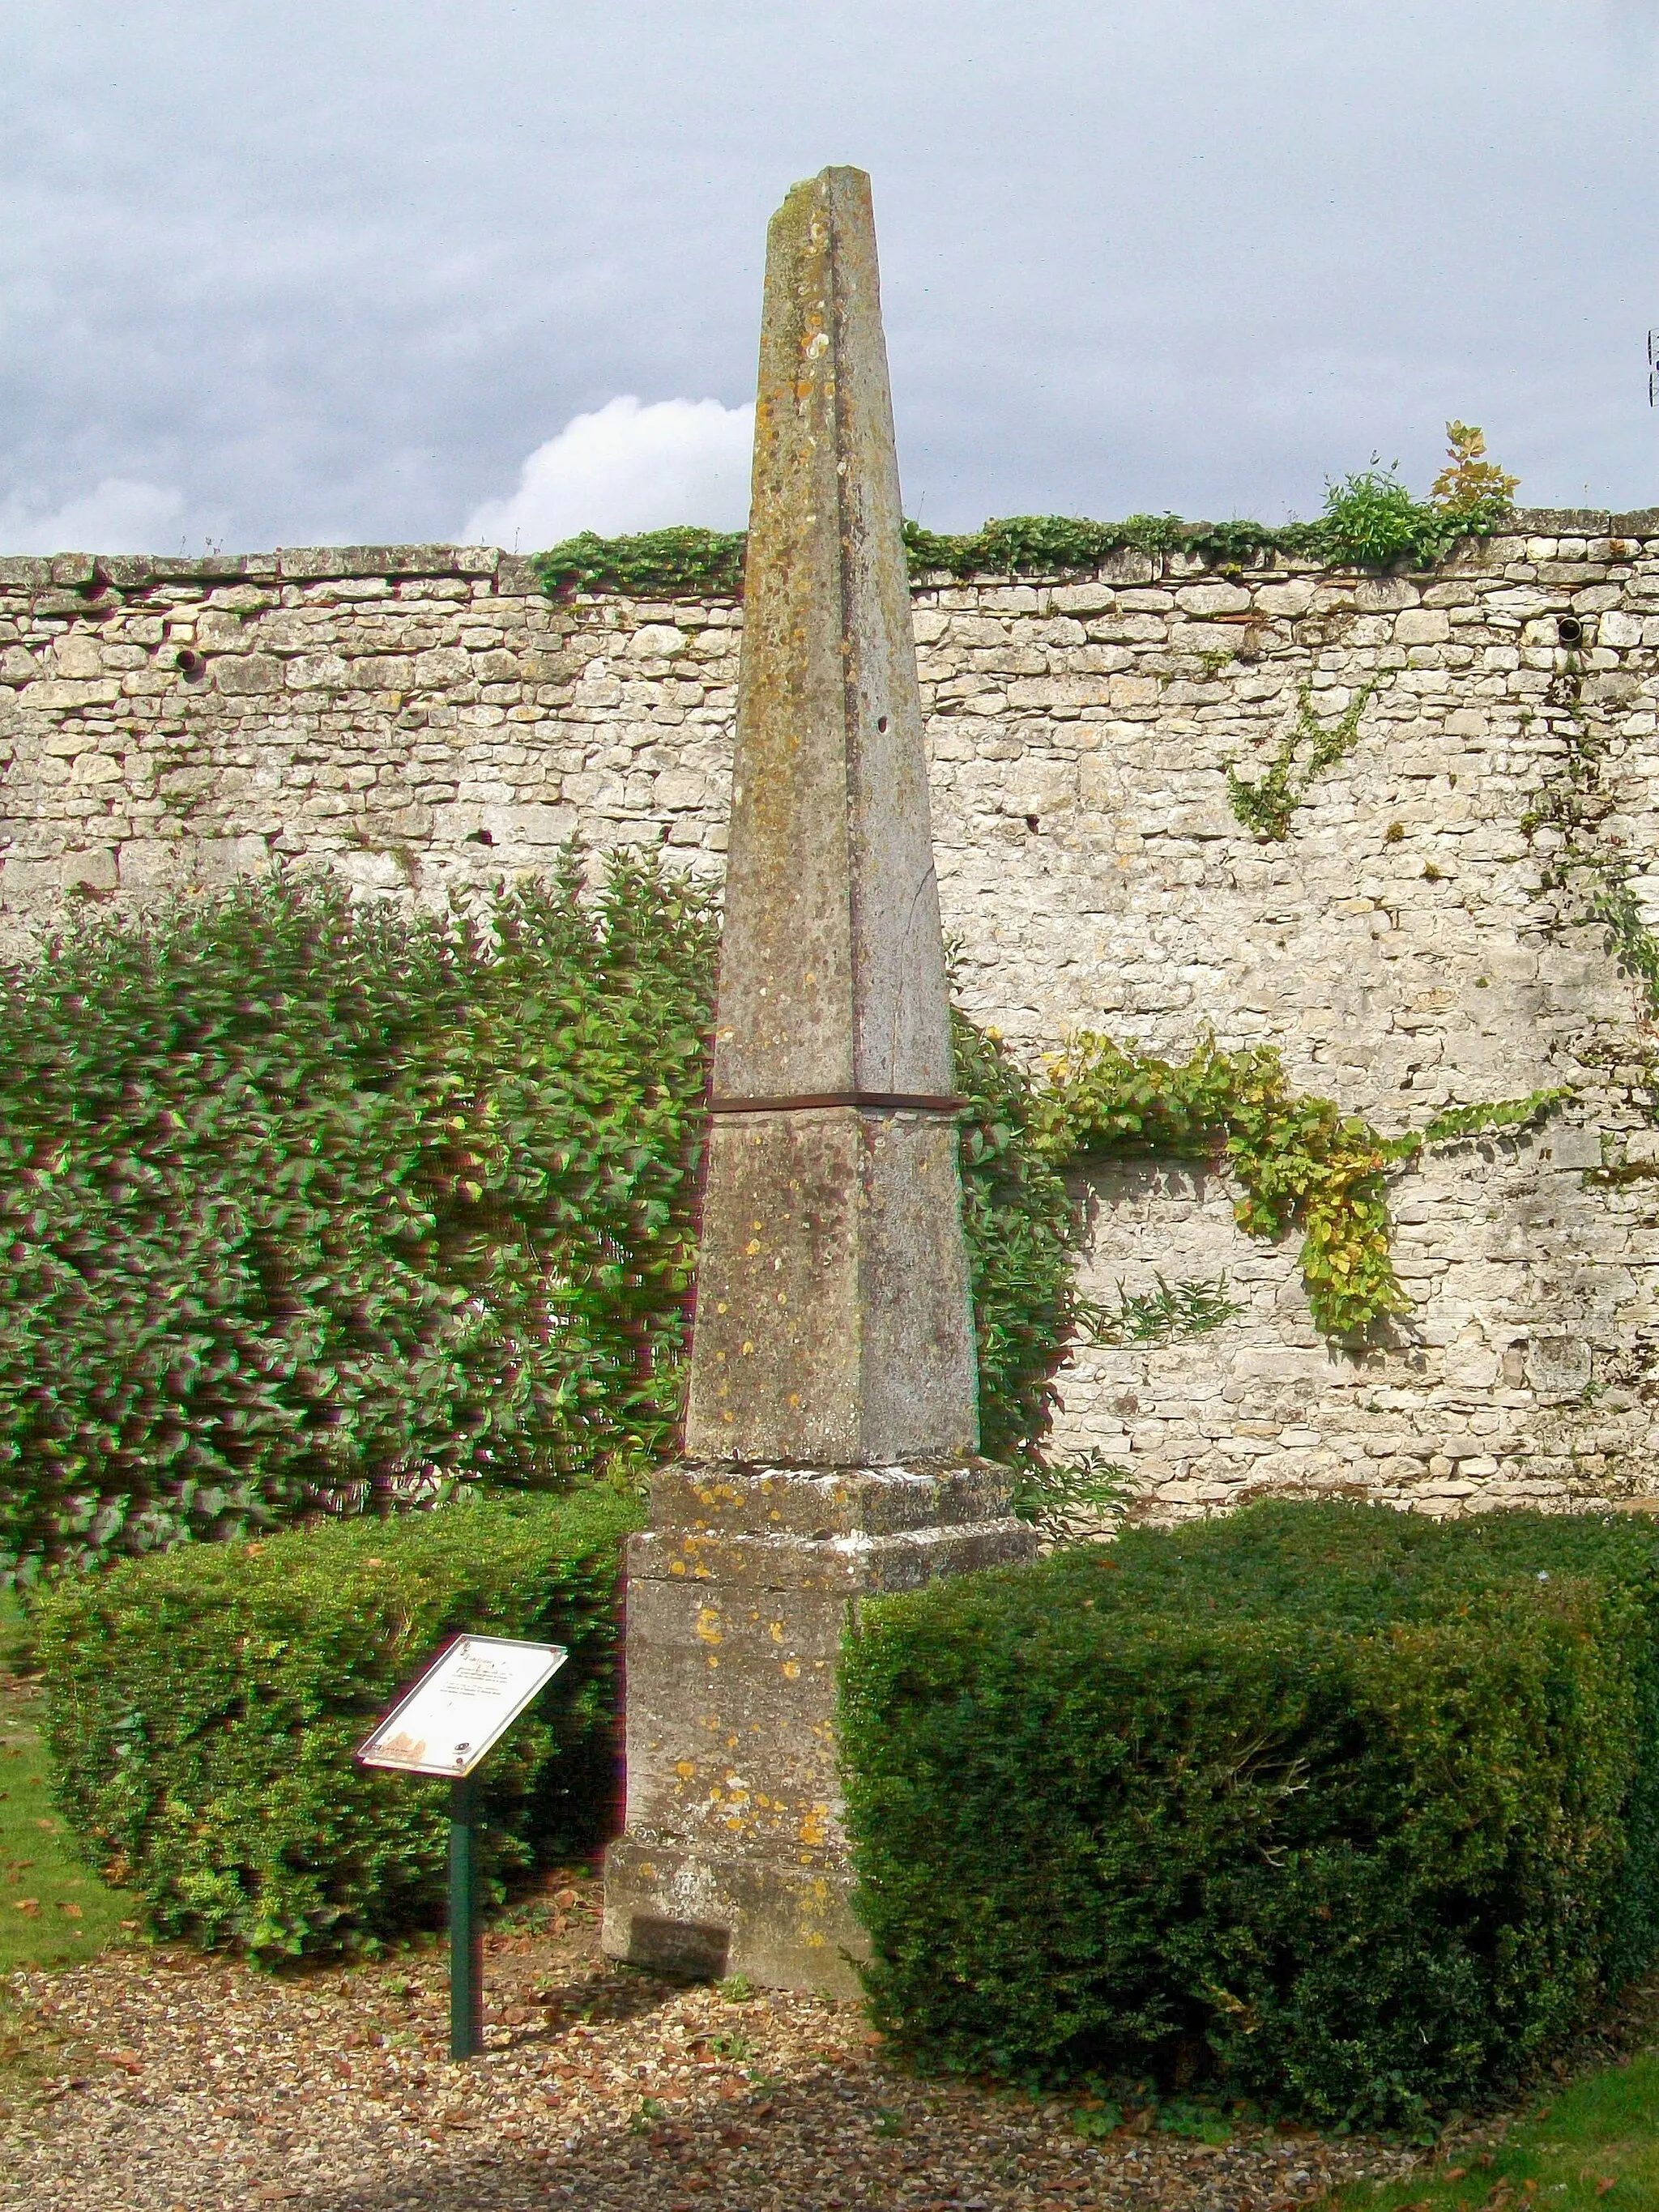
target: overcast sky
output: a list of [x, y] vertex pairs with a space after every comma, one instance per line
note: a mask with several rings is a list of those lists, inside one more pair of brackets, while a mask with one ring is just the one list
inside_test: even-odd
[[907, 509], [941, 529], [1014, 513], [1311, 515], [1327, 478], [1382, 456], [1425, 490], [1451, 414], [1480, 422], [1531, 504], [1659, 503], [1659, 413], [1648, 407], [1646, 333], [1659, 319], [1659, 7], [1651, 0], [286, 0], [270, 7], [10, 2], [0, 29], [0, 550], [162, 550], [493, 537], [529, 550], [569, 530], [742, 520], [765, 221], [792, 180], [838, 161], [872, 173]]

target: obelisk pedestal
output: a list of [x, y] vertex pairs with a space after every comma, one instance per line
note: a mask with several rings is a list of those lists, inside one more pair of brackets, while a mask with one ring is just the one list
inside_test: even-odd
[[924, 743], [867, 178], [834, 168], [791, 191], [769, 234], [728, 872], [684, 1462], [653, 1482], [652, 1528], [629, 1545], [626, 1646], [628, 1827], [606, 1859], [605, 1948], [647, 1966], [850, 1993], [862, 1949], [840, 1814], [834, 1726], [835, 1666], [850, 1610], [866, 1595], [1030, 1554], [1033, 1533], [1006, 1514], [1006, 1477], [977, 1457], [976, 1372], [958, 1170], [945, 965], [931, 842]]

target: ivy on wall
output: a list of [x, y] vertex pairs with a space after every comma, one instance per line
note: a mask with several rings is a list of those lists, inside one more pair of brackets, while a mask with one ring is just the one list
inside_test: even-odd
[[[1022, 516], [989, 520], [974, 533], [940, 533], [907, 521], [903, 532], [912, 577], [1043, 574], [1092, 571], [1122, 552], [1192, 557], [1215, 569], [1235, 571], [1283, 556], [1333, 566], [1432, 568], [1463, 539], [1486, 538], [1503, 526], [1510, 511], [1508, 494], [1459, 481], [1450, 494], [1419, 502], [1389, 469], [1372, 468], [1328, 485], [1325, 511], [1316, 521], [1267, 526], [1247, 520], [1188, 522], [1173, 514], [1136, 514], [1110, 524], [1066, 516]], [[554, 596], [608, 591], [635, 597], [734, 597], [741, 594], [746, 535], [685, 526], [609, 538], [585, 532], [534, 557], [532, 563], [546, 590]]]
[[1085, 1031], [1053, 1062], [1033, 1115], [1040, 1145], [1056, 1169], [1127, 1152], [1228, 1164], [1243, 1188], [1235, 1214], [1246, 1234], [1276, 1240], [1295, 1226], [1302, 1230], [1301, 1271], [1315, 1324], [1328, 1335], [1347, 1336], [1410, 1304], [1391, 1265], [1386, 1170], [1415, 1158], [1425, 1146], [1498, 1129], [1519, 1130], [1568, 1097], [1564, 1089], [1540, 1090], [1523, 1098], [1451, 1109], [1416, 1132], [1391, 1139], [1328, 1100], [1294, 1092], [1273, 1046], [1224, 1051], [1206, 1036], [1184, 1063], [1128, 1051], [1103, 1036]]
[[1235, 766], [1228, 766], [1226, 779], [1230, 806], [1239, 822], [1260, 838], [1281, 842], [1288, 837], [1291, 818], [1322, 774], [1351, 752], [1358, 739], [1359, 722], [1381, 679], [1373, 679], [1354, 693], [1342, 715], [1333, 724], [1322, 723], [1313, 710], [1311, 683], [1304, 681], [1299, 688], [1297, 713], [1266, 771], [1253, 782], [1239, 777]]

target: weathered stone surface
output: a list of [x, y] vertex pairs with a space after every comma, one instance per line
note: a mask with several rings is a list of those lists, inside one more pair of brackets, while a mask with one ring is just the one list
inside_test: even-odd
[[866, 1090], [947, 1096], [951, 1087], [948, 1018], [923, 732], [867, 179], [854, 170], [833, 170], [792, 191], [771, 227], [756, 426], [756, 448], [715, 1066], [716, 1091], [737, 1098]]
[[[628, 1562], [628, 1829], [607, 1860], [605, 1944], [644, 1965], [673, 1954], [768, 1983], [852, 1992], [863, 1939], [853, 1916], [835, 1758], [835, 1663], [849, 1612], [864, 1596], [1029, 1554], [1033, 1533], [1012, 1519], [993, 1469], [963, 1462], [977, 1442], [976, 1384], [951, 1081], [950, 1036], [921, 726], [867, 179], [832, 169], [790, 193], [769, 238], [726, 908], [714, 1053], [714, 1109], [703, 1197], [684, 1465], [657, 1485], [653, 1531], [631, 1543]], [[673, 667], [678, 630], [645, 625], [634, 640], [649, 660]]]
[[864, 1939], [851, 1911], [834, 1731], [836, 1662], [849, 1613], [861, 1597], [1029, 1555], [1032, 1532], [1006, 1516], [1006, 1487], [1000, 1470], [975, 1461], [957, 1467], [803, 1469], [704, 1465], [667, 1471], [653, 1486], [653, 1529], [629, 1544], [627, 1680], [628, 1828], [607, 1860], [605, 1948], [647, 1965], [665, 1957], [664, 1945], [713, 1948], [696, 1970], [745, 1973], [757, 1982], [854, 1994]]
[[971, 1453], [977, 1441], [975, 1383], [954, 1124], [942, 1115], [865, 1113], [851, 1108], [722, 1116], [714, 1123], [708, 1163], [686, 1448], [695, 1456], [833, 1465]]
[[[694, 1457], [829, 1463], [969, 1453], [977, 1443], [975, 1377], [954, 1128], [936, 1106], [952, 1091], [947, 995], [928, 805], [926, 762], [868, 181], [859, 171], [835, 168], [793, 190], [771, 224], [761, 348], [728, 872], [714, 1059], [714, 1091], [723, 1103], [840, 1097], [851, 1110], [737, 1113], [714, 1121], [705, 1193], [686, 1449]], [[871, 1113], [854, 1103], [868, 1096], [935, 1102], [933, 1113]]]

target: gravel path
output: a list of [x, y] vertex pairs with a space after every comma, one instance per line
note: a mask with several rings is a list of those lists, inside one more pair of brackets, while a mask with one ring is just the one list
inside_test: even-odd
[[541, 1932], [492, 1935], [485, 1968], [491, 2018], [487, 2056], [466, 2067], [447, 2062], [445, 1957], [438, 1949], [396, 1963], [276, 1977], [172, 1950], [110, 1954], [91, 1966], [16, 1978], [15, 1997], [43, 2024], [52, 2075], [15, 2101], [3, 2127], [0, 2206], [60, 2212], [205, 2212], [281, 2203], [325, 2212], [513, 2212], [569, 2206], [587, 2212], [1031, 2212], [1095, 2207], [1194, 2212], [1274, 2212], [1315, 2199], [1336, 2180], [1400, 2172], [1410, 2160], [1379, 2145], [1251, 2130], [1221, 2148], [1128, 2129], [1095, 2144], [1076, 2136], [1072, 2110], [968, 2087], [915, 2081], [887, 2068], [856, 2007], [766, 1996], [733, 2003], [712, 1989], [670, 1984], [605, 1963], [597, 1952], [596, 1886], [584, 1880], [550, 1895]]

